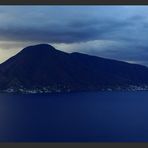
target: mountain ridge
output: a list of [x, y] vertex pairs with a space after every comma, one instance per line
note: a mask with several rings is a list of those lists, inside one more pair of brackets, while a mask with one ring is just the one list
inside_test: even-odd
[[138, 64], [131, 64], [126, 62], [110, 59], [104, 58], [76, 52], [72, 53], [67, 53], [56, 49], [52, 46], [47, 44], [37, 44], [39, 45], [28, 46], [22, 50], [17, 54], [1, 64], [0, 65], [0, 91], [5, 92], [10, 92], [33, 93], [40, 93], [76, 91], [89, 91], [112, 90], [147, 90], [148, 86], [148, 67]]

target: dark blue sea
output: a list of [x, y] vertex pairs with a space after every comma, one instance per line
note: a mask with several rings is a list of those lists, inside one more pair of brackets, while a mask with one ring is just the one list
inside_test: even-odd
[[74, 93], [52, 94], [31, 94], [31, 95], [0, 94], [0, 142], [148, 142], [148, 92], [144, 91], [138, 91], [136, 92], [90, 92]]

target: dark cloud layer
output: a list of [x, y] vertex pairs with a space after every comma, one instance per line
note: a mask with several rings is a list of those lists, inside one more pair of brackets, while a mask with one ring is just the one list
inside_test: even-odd
[[38, 43], [47, 43], [52, 44], [62, 50], [70, 52], [75, 51], [82, 52], [90, 54], [132, 62], [148, 65], [148, 23], [148, 19], [147, 15], [148, 11], [148, 6], [0, 6], [0, 45], [0, 49], [15, 49], [22, 48], [27, 45]]

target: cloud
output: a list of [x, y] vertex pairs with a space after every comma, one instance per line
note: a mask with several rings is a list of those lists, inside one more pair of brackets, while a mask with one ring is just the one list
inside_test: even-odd
[[[34, 7], [26, 6], [21, 7], [13, 6], [5, 7], [1, 6], [2, 10], [0, 19], [2, 23], [0, 25], [0, 33], [1, 31], [0, 40], [29, 41], [37, 41], [44, 42], [42, 41], [53, 43], [63, 43], [67, 42], [68, 43], [81, 42], [100, 39], [101, 38], [107, 38], [110, 36], [116, 37], [113, 35], [114, 31], [124, 28], [127, 26], [132, 25], [130, 21], [126, 20], [124, 7], [109, 7], [109, 8], [101, 6], [71, 6], [64, 7], [60, 6], [50, 6]], [[120, 11], [124, 12], [121, 17], [113, 16], [116, 12], [120, 16], [121, 12]], [[111, 13], [105, 12], [107, 9], [111, 11]], [[119, 8], [121, 9], [119, 12]]]
[[[147, 58], [148, 60], [148, 46], [147, 42], [148, 34], [148, 19], [147, 15], [148, 11], [148, 6], [0, 6], [0, 51], [1, 49], [0, 55], [3, 55], [3, 57], [9, 57], [6, 54], [10, 56], [26, 46], [33, 44], [42, 43], [47, 43], [51, 44], [55, 46], [59, 49], [69, 52], [81, 52], [89, 54], [122, 60], [140, 63], [148, 65]], [[4, 50], [12, 50], [10, 54]]]

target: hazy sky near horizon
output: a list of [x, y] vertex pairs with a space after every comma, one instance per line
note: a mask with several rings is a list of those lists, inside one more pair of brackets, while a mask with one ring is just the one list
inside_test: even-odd
[[0, 6], [0, 63], [1, 63], [18, 52], [25, 47], [31, 45], [43, 43], [47, 43], [52, 45], [58, 49], [68, 52], [80, 52], [103, 57], [126, 61], [133, 63], [143, 64], [148, 66], [148, 6]]

